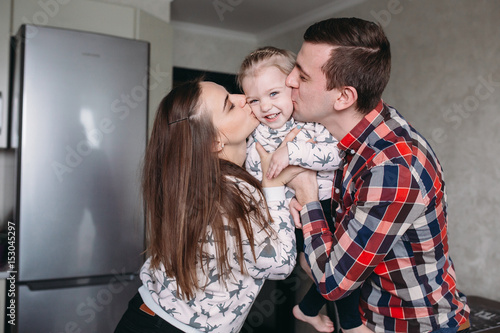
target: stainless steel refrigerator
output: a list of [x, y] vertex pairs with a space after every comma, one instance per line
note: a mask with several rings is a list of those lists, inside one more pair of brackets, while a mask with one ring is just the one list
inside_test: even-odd
[[22, 332], [112, 332], [139, 284], [137, 274], [143, 260], [144, 240], [144, 218], [140, 188], [140, 169], [145, 148], [147, 132], [148, 70], [149, 46], [147, 42], [79, 31], [29, 25], [24, 25], [13, 39], [15, 50], [12, 60], [11, 133], [11, 146], [17, 150], [17, 194], [15, 216], [17, 239], [17, 253], [16, 326], [7, 327]]

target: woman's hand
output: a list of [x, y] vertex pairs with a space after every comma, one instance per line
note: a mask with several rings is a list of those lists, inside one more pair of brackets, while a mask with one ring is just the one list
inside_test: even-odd
[[291, 199], [289, 206], [289, 210], [293, 220], [296, 228], [298, 229], [302, 229], [302, 225], [300, 217], [300, 211], [302, 210], [303, 206], [299, 203], [295, 197]]
[[298, 166], [289, 166], [286, 168], [275, 178], [270, 179], [266, 177], [269, 167], [272, 156], [272, 154], [267, 152], [262, 146], [259, 142], [256, 142], [256, 148], [261, 160], [262, 174], [263, 172], [262, 185], [264, 187], [268, 187], [283, 186], [289, 182], [299, 174], [307, 170], [303, 168]]

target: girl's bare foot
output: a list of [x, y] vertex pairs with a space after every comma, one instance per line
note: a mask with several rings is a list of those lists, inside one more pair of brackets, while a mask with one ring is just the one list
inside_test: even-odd
[[334, 326], [333, 322], [329, 318], [329, 317], [325, 315], [319, 314], [313, 317], [305, 315], [300, 309], [297, 304], [293, 309], [293, 313], [296, 319], [303, 321], [311, 325], [319, 332], [334, 332]]

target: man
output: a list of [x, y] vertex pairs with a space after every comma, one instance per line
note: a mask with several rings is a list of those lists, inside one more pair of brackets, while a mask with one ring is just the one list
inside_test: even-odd
[[456, 276], [448, 250], [446, 193], [439, 161], [426, 140], [393, 108], [382, 102], [381, 96], [390, 76], [390, 45], [381, 27], [373, 23], [354, 18], [322, 20], [308, 28], [294, 69], [287, 78], [287, 83], [293, 90], [294, 118], [299, 121], [320, 122], [338, 139], [345, 166], [336, 173], [333, 197], [338, 204], [335, 231], [330, 232], [317, 198], [317, 187], [310, 185], [315, 180], [304, 173], [288, 184], [295, 188], [301, 217], [307, 259], [319, 290], [327, 300], [338, 300], [361, 286], [360, 310], [365, 326], [378, 332], [467, 332], [469, 311], [465, 296], [456, 290]]

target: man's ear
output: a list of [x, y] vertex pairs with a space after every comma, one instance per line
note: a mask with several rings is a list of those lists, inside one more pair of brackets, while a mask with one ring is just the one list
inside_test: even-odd
[[356, 104], [358, 97], [357, 91], [354, 87], [350, 86], [345, 86], [339, 89], [339, 94], [335, 102], [334, 108], [337, 110], [343, 110], [347, 109]]

